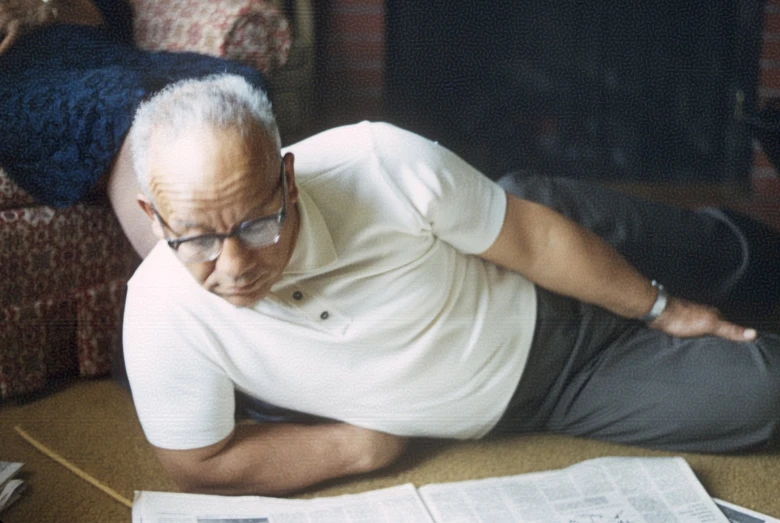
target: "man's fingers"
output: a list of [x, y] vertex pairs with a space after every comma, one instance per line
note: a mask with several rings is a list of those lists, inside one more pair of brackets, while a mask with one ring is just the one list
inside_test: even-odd
[[754, 340], [757, 336], [755, 329], [747, 328], [725, 321], [720, 321], [716, 327], [714, 334], [723, 338], [741, 342]]
[[672, 298], [665, 312], [652, 326], [671, 335], [685, 338], [709, 335], [716, 336], [733, 341], [742, 342], [754, 340], [757, 336], [756, 330], [746, 328], [728, 321], [724, 319], [716, 308], [691, 302], [677, 298]]

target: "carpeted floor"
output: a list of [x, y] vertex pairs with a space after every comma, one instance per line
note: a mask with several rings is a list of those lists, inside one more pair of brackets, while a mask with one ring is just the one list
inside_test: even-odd
[[[127, 392], [109, 380], [71, 382], [56, 392], [24, 404], [4, 404], [0, 406], [0, 460], [26, 462], [23, 477], [30, 484], [21, 499], [0, 516], [2, 523], [109, 523], [130, 521], [130, 509], [90, 485], [32, 447], [13, 430], [19, 425], [33, 437], [124, 497], [132, 500], [133, 490], [175, 490], [144, 440]], [[611, 455], [630, 456], [671, 454], [566, 437], [542, 435], [469, 442], [418, 441], [402, 462], [378, 474], [331, 483], [304, 493], [302, 497], [324, 496], [363, 491], [410, 482], [416, 485], [523, 473], [563, 467], [590, 458]], [[779, 450], [768, 453], [734, 456], [683, 454], [711, 495], [780, 518], [780, 454]]]

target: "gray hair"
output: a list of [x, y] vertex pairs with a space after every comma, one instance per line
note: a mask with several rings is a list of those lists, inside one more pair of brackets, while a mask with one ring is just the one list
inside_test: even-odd
[[171, 138], [175, 138], [189, 129], [207, 127], [218, 129], [234, 129], [244, 137], [257, 130], [262, 130], [276, 147], [278, 154], [281, 149], [281, 139], [268, 97], [260, 90], [249, 84], [243, 77], [229, 74], [215, 74], [203, 78], [183, 80], [169, 85], [140, 105], [136, 112], [129, 136], [133, 167], [142, 191], [151, 201], [150, 174], [148, 155], [152, 133], [161, 131]]

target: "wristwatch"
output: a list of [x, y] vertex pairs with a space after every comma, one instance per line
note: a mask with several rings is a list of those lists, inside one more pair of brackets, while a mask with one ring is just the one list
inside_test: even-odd
[[651, 323], [659, 317], [666, 308], [668, 300], [668, 295], [663, 285], [655, 280], [652, 280], [651, 285], [657, 289], [657, 296], [649, 312], [640, 318], [640, 320], [646, 323]]

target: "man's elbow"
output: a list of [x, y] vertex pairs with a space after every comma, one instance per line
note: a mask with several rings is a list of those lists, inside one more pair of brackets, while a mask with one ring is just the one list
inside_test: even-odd
[[220, 472], [219, 467], [214, 464], [204, 462], [183, 466], [162, 461], [164, 467], [180, 492], [203, 494], [234, 495], [247, 494], [261, 494], [264, 489], [260, 486], [239, 480], [233, 475]]
[[194, 462], [184, 463], [180, 460], [173, 460], [168, 457], [159, 456], [162, 454], [158, 451], [159, 460], [171, 479], [177, 487], [179, 491], [190, 493], [211, 493], [219, 487], [218, 483], [209, 471], [207, 467], [200, 463]]
[[220, 453], [232, 438], [232, 434], [228, 438], [216, 444], [201, 448], [185, 450], [171, 450], [158, 447], [154, 447], [157, 456], [161, 464], [180, 491], [191, 493], [213, 493], [222, 492], [230, 488], [231, 476], [222, 472], [218, 457]]
[[184, 473], [180, 472], [182, 471], [167, 469], [168, 474], [180, 492], [205, 494], [213, 492], [215, 485], [204, 480], [203, 476], [196, 474]]
[[253, 495], [266, 496], [284, 496], [300, 490], [304, 485], [287, 485], [283, 478], [273, 471], [256, 470], [252, 477], [236, 476], [225, 474], [215, 474], [211, 471], [205, 470], [194, 473], [190, 471], [183, 473], [179, 471], [167, 471], [180, 492], [199, 494], [205, 494], [229, 496]]

